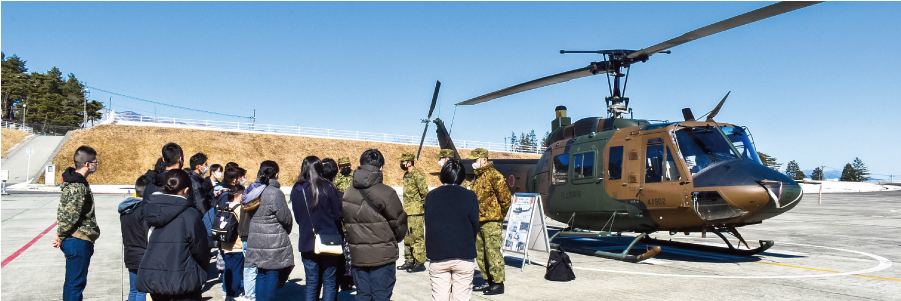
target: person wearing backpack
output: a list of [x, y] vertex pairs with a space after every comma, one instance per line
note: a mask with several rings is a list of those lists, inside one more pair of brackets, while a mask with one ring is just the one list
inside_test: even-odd
[[138, 291], [150, 293], [153, 301], [168, 300], [202, 300], [202, 287], [206, 281], [210, 258], [209, 245], [200, 213], [194, 207], [194, 203], [187, 199], [191, 183], [188, 173], [180, 169], [175, 169], [165, 172], [160, 191], [152, 193], [144, 202], [143, 219], [151, 229], [146, 250], [139, 266], [136, 283]]
[[396, 191], [383, 183], [382, 167], [384, 163], [384, 156], [376, 149], [370, 149], [361, 154], [360, 165], [353, 175], [353, 184], [345, 192], [342, 205], [343, 219], [353, 267], [354, 278], [357, 289], [356, 300], [390, 300], [396, 280], [396, 269], [394, 265], [399, 256], [398, 243], [405, 237], [407, 230], [407, 217]]
[[254, 192], [253, 186], [258, 183], [265, 186], [259, 196], [257, 207], [249, 221], [248, 238], [245, 245], [246, 251], [245, 266], [258, 268], [256, 279], [256, 294], [257, 300], [266, 301], [275, 301], [275, 292], [280, 283], [286, 279], [294, 265], [293, 247], [288, 237], [293, 227], [293, 221], [284, 194], [280, 189], [279, 176], [279, 167], [276, 162], [267, 160], [261, 163], [258, 174], [257, 181], [245, 190], [245, 194], [250, 194]]
[[443, 185], [434, 189], [425, 196], [424, 219], [427, 231], [425, 237], [426, 254], [430, 262], [428, 268], [431, 281], [432, 300], [470, 300], [476, 262], [476, 237], [480, 229], [479, 216], [479, 201], [475, 193], [460, 186], [466, 176], [464, 166], [457, 159], [449, 159], [443, 164], [439, 178]]
[[341, 200], [336, 189], [332, 183], [323, 176], [323, 165], [319, 158], [314, 156], [308, 156], [302, 160], [302, 169], [291, 192], [291, 198], [294, 215], [299, 231], [299, 239], [297, 248], [301, 255], [305, 272], [306, 286], [306, 300], [318, 300], [322, 289], [322, 300], [336, 300], [338, 290], [336, 278], [339, 265], [343, 264], [344, 257], [340, 254], [314, 253], [314, 246], [317, 235], [321, 236], [330, 235], [340, 238], [342, 234], [341, 225]]
[[224, 260], [225, 266], [221, 279], [222, 284], [225, 292], [224, 296], [226, 301], [237, 300], [244, 294], [243, 279], [244, 266], [243, 241], [239, 238], [238, 231], [238, 227], [242, 210], [240, 200], [245, 188], [240, 185], [234, 185], [227, 193], [229, 202], [225, 203], [221, 203], [216, 206], [217, 215], [216, 226], [214, 229], [218, 241], [220, 241], [220, 253]]

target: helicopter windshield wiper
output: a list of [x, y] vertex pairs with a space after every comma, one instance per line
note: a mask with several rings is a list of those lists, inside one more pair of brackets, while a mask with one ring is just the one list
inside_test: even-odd
[[685, 131], [690, 138], [698, 145], [711, 160], [712, 162], [716, 162], [718, 161], [712, 151], [698, 138], [694, 132], [694, 127], [691, 127], [691, 130]]

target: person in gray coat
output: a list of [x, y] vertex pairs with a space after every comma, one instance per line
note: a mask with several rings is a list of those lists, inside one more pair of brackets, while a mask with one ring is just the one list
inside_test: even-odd
[[275, 292], [280, 279], [286, 279], [294, 264], [293, 248], [288, 235], [292, 230], [293, 224], [292, 215], [287, 205], [286, 198], [280, 190], [280, 185], [278, 181], [279, 167], [275, 161], [265, 161], [261, 163], [257, 180], [260, 184], [267, 185], [260, 196], [259, 206], [251, 220], [246, 249], [245, 267], [254, 267], [258, 269], [256, 280], [256, 296], [258, 301], [268, 301], [275, 300]]

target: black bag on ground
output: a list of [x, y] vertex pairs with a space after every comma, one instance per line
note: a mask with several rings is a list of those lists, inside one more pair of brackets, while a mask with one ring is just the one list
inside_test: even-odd
[[552, 281], [570, 281], [576, 278], [573, 271], [571, 261], [568, 255], [564, 251], [562, 247], [558, 247], [558, 249], [551, 250], [546, 272], [545, 279]]
[[229, 202], [219, 202], [215, 208], [214, 207], [215, 213], [212, 223], [212, 239], [221, 243], [234, 243], [238, 236], [238, 219], [236, 214], [231, 207]]

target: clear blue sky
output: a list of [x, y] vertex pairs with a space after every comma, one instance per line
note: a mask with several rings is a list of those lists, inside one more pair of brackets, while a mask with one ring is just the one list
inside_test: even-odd
[[[248, 117], [255, 108], [258, 122], [420, 136], [435, 80], [441, 80], [440, 117], [450, 123], [455, 103], [525, 81], [586, 66], [589, 62], [603, 60], [597, 55], [559, 55], [558, 50], [642, 49], [706, 25], [773, 3], [769, 2], [398, 2], [383, 3], [360, 2], [2, 2], [2, 52], [26, 59], [28, 70], [42, 72], [56, 66], [91, 86], [146, 99]], [[656, 54], [647, 63], [634, 65], [626, 93], [637, 118], [681, 121], [681, 107], [691, 107], [698, 116], [712, 109], [728, 90], [733, 92], [716, 120], [749, 126], [759, 149], [784, 163], [795, 159], [804, 170], [821, 165], [838, 168], [860, 156], [874, 174], [901, 174], [899, 127], [901, 84], [901, 2], [826, 2], [737, 28], [672, 48], [673, 54]], [[512, 132], [547, 132], [556, 106], [566, 104], [573, 119], [605, 115], [606, 77], [594, 76], [526, 92], [478, 105], [458, 108], [452, 135], [457, 139], [500, 142]], [[153, 115], [235, 121], [239, 119], [170, 109], [113, 95], [113, 108]], [[92, 90], [91, 98], [108, 103], [110, 94]]]

